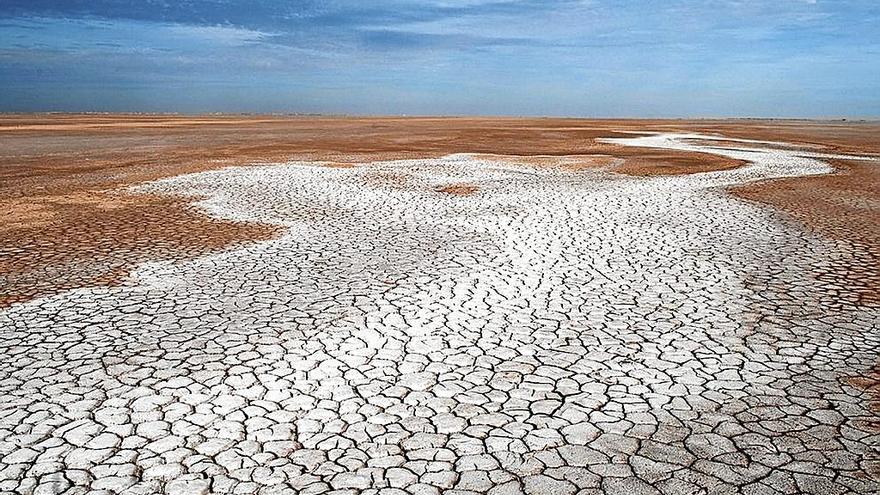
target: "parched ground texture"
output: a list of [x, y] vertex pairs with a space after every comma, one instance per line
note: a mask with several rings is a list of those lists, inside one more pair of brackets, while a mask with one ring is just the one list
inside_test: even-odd
[[0, 189], [5, 214], [0, 223], [0, 288], [0, 491], [11, 493], [563, 493], [823, 493], [880, 492], [880, 413], [875, 366], [880, 348], [880, 308], [877, 304], [877, 125], [865, 123], [521, 120], [509, 119], [250, 119], [122, 116], [17, 116], [0, 119]]

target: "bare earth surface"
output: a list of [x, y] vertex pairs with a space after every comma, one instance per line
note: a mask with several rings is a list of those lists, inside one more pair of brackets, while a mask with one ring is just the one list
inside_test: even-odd
[[880, 489], [880, 412], [875, 364], [880, 350], [878, 124], [744, 121], [599, 121], [560, 119], [394, 119], [19, 115], [0, 117], [0, 359], [0, 493], [535, 493], [731, 493], [877, 493]]
[[[148, 259], [178, 259], [192, 252], [211, 250], [238, 240], [263, 239], [272, 234], [265, 226], [230, 226], [218, 229], [213, 219], [191, 215], [167, 198], [118, 194], [120, 187], [147, 180], [239, 164], [286, 161], [292, 159], [323, 160], [334, 166], [388, 159], [438, 157], [462, 151], [504, 155], [523, 155], [519, 160], [556, 163], [559, 155], [571, 155], [563, 160], [567, 167], [586, 168], [609, 165], [612, 152], [621, 165], [637, 172], [668, 173], [684, 167], [696, 170], [737, 164], [733, 161], [709, 155], [673, 153], [598, 143], [595, 138], [615, 136], [615, 122], [582, 122], [560, 119], [497, 119], [301, 118], [297, 119], [224, 117], [208, 118], [128, 116], [54, 116], [0, 115], [0, 252], [4, 254], [0, 267], [0, 307], [40, 295], [96, 283], [117, 283], [131, 268]], [[639, 122], [627, 122], [621, 127], [639, 129]]]

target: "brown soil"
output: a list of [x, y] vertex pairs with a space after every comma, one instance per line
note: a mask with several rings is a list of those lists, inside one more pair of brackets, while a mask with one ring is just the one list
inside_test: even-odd
[[873, 427], [876, 431], [880, 431], [880, 363], [863, 376], [858, 376], [848, 377], [844, 380], [850, 385], [865, 390], [869, 396], [869, 407], [871, 411], [878, 414], [878, 419], [874, 422]]
[[[222, 248], [233, 242], [267, 238], [273, 234], [272, 228], [216, 221], [185, 207], [186, 200], [119, 193], [121, 187], [158, 178], [234, 165], [292, 160], [320, 160], [326, 166], [347, 167], [355, 163], [380, 160], [429, 157], [465, 152], [504, 156], [515, 162], [537, 165], [560, 165], [575, 171], [616, 165], [616, 172], [641, 175], [699, 172], [737, 167], [740, 163], [711, 155], [633, 148], [597, 142], [597, 138], [628, 136], [622, 132], [686, 131], [719, 133], [726, 136], [787, 141], [825, 146], [835, 150], [880, 153], [878, 125], [795, 122], [597, 120], [486, 118], [373, 118], [110, 115], [8, 115], [0, 115], [0, 292], [0, 306], [67, 288], [117, 282], [140, 261], [183, 258]], [[876, 226], [869, 222], [857, 224], [841, 216], [812, 214], [818, 202], [798, 199], [806, 179], [796, 179], [786, 186], [778, 180], [738, 194], [784, 209], [828, 235], [840, 235], [876, 247]], [[845, 195], [827, 200], [843, 203], [851, 199], [877, 196], [856, 173], [833, 179], [828, 187], [809, 186], [816, 195]], [[399, 176], [375, 176], [376, 182], [400, 187]], [[839, 180], [846, 186], [831, 186]]]
[[474, 194], [478, 191], [478, 187], [474, 185], [470, 184], [454, 184], [437, 188], [437, 192], [460, 196], [469, 196]]
[[765, 120], [706, 120], [696, 121], [665, 122], [658, 124], [657, 129], [693, 131], [731, 138], [780, 141], [796, 145], [804, 145], [811, 149], [819, 148], [857, 154], [880, 154], [880, 122], [846, 121]]
[[125, 278], [131, 268], [144, 261], [173, 258], [184, 259], [222, 248], [239, 241], [266, 239], [274, 235], [275, 229], [264, 225], [240, 224], [217, 221], [186, 206], [191, 200], [142, 194], [136, 195], [97, 191], [43, 197], [39, 206], [13, 209], [0, 226], [0, 259], [0, 307], [35, 297], [77, 287], [114, 284]]
[[880, 305], [880, 219], [880, 163], [875, 162], [834, 160], [833, 164], [838, 172], [832, 175], [784, 179], [742, 186], [732, 190], [736, 196], [770, 205], [785, 212], [821, 235], [848, 243], [854, 251], [853, 259], [847, 260], [845, 264], [826, 269], [817, 275], [833, 286], [842, 288], [841, 297], [863, 305]]
[[690, 153], [684, 156], [679, 153], [662, 150], [652, 150], [653, 152], [626, 159], [622, 165], [614, 168], [614, 172], [637, 176], [647, 176], [676, 175], [732, 169], [745, 165], [745, 161], [735, 160], [706, 153]]

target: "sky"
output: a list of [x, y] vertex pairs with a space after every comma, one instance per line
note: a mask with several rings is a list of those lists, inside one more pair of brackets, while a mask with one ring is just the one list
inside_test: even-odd
[[0, 111], [81, 111], [310, 113], [442, 115], [540, 115], [604, 117], [880, 117], [880, 0], [483, 0], [0, 0]]

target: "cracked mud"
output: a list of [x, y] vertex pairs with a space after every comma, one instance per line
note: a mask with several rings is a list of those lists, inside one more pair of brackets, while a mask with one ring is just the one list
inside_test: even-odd
[[724, 146], [699, 144], [700, 135], [661, 135], [612, 140], [619, 144], [712, 153], [749, 163], [741, 168], [683, 176], [627, 177], [602, 168], [577, 169], [506, 163], [469, 154], [328, 168], [308, 163], [229, 168], [154, 181], [138, 188], [139, 192], [201, 197], [195, 207], [220, 220], [253, 222], [282, 228], [279, 237], [188, 260], [143, 264], [121, 286], [82, 288], [13, 305], [0, 313], [0, 492], [25, 494], [384, 493], [672, 494], [878, 493], [878, 415], [859, 379], [870, 374], [880, 351], [880, 309], [850, 302], [840, 287], [816, 274], [840, 269], [848, 246], [824, 239], [762, 206], [734, 199], [723, 188], [762, 179], [829, 173], [832, 155], [731, 141]]

